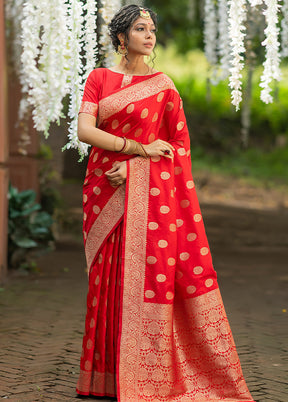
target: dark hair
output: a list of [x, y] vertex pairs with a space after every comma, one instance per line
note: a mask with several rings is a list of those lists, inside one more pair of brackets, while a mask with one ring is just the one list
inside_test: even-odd
[[[120, 32], [125, 34], [126, 41], [128, 41], [128, 35], [131, 27], [135, 20], [136, 20], [140, 17], [140, 13], [141, 9], [138, 5], [131, 5], [127, 5], [121, 8], [114, 16], [108, 26], [110, 38], [111, 38], [112, 44], [117, 52], [120, 42], [117, 36]], [[156, 13], [149, 9], [148, 8], [144, 8], [145, 11], [148, 11], [155, 26], [157, 29], [157, 18]]]

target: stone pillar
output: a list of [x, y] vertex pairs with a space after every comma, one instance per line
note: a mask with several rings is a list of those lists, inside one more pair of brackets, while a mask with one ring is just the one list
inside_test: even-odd
[[8, 168], [7, 164], [8, 160], [8, 145], [7, 122], [6, 115], [7, 117], [7, 100], [6, 93], [7, 95], [6, 69], [5, 44], [4, 4], [5, 2], [1, 2], [0, 7], [0, 283], [3, 283], [5, 279], [7, 271], [7, 225], [8, 221], [7, 217], [8, 213], [8, 203], [7, 199], [8, 185]]

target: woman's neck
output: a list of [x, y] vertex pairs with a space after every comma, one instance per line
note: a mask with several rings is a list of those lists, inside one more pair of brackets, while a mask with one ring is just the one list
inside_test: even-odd
[[143, 56], [133, 57], [129, 55], [129, 61], [124, 57], [123, 56], [121, 60], [117, 67], [117, 71], [128, 74], [137, 74], [142, 75], [149, 74], [154, 70], [148, 66], [144, 61], [144, 57]]

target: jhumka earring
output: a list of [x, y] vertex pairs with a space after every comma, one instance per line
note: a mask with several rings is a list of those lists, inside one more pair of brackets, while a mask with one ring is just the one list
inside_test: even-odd
[[150, 19], [151, 17], [149, 11], [148, 11], [141, 7], [139, 7], [140, 9], [140, 17], [147, 19]]
[[118, 45], [118, 54], [123, 55], [121, 56], [126, 56], [128, 54], [128, 50], [124, 43], [125, 42], [121, 42], [121, 43], [122, 44]]

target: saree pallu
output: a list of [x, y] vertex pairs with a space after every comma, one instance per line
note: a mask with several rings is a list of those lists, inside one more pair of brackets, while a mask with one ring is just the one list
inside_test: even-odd
[[[113, 80], [116, 74], [106, 69], [97, 69], [88, 78], [80, 112], [93, 114], [98, 119], [98, 127], [115, 135], [135, 139], [145, 144], [160, 138], [170, 142], [175, 148], [174, 161], [160, 156], [146, 159], [137, 156], [131, 157], [93, 148], [89, 158], [83, 196], [84, 214], [84, 238], [89, 277], [89, 289], [87, 299], [87, 312], [77, 392], [84, 395], [98, 395], [117, 396], [118, 402], [138, 402], [239, 401], [253, 401], [245, 383], [236, 349], [221, 297], [191, 173], [190, 142], [181, 99], [172, 81], [162, 73], [141, 77], [117, 87], [105, 95], [105, 80]], [[117, 161], [127, 160], [127, 183], [115, 189], [110, 185], [104, 174]]]

